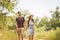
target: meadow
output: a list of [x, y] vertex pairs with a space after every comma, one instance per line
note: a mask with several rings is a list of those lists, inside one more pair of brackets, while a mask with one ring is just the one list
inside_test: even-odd
[[[44, 31], [44, 28], [42, 27], [40, 28], [35, 28], [34, 40], [60, 40], [60, 28], [55, 29], [57, 30]], [[0, 40], [18, 40], [18, 38], [16, 30], [0, 30]], [[24, 40], [28, 40], [28, 34], [26, 29], [24, 32]]]

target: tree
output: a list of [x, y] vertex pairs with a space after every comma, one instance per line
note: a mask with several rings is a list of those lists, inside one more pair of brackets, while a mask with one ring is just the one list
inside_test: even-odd
[[56, 7], [56, 10], [53, 12], [52, 17], [56, 19], [54, 20], [58, 20], [59, 22], [60, 16], [59, 7]]
[[1, 10], [3, 11], [5, 7], [5, 10], [12, 11], [14, 7], [17, 3], [16, 0], [11, 1], [13, 0], [1, 0], [0, 5], [2, 8]]
[[47, 17], [43, 17], [40, 22], [41, 27], [42, 26], [46, 25], [46, 27], [48, 22], [49, 22]]
[[[15, 1], [17, 0], [1, 0], [0, 3], [0, 8], [1, 6], [0, 11], [0, 20], [1, 18], [0, 23], [0, 28], [8, 26], [6, 25], [8, 21], [7, 21], [6, 17], [7, 18], [6, 14], [8, 14], [8, 12], [12, 12], [13, 9], [17, 2]], [[7, 10], [9, 11], [7, 12], [2, 12], [6, 10]]]
[[22, 15], [26, 18], [24, 19], [28, 19], [29, 15], [29, 11], [25, 9], [26, 10], [22, 10]]
[[38, 26], [39, 22], [39, 18], [37, 17], [35, 17], [35, 19], [34, 17], [35, 23], [37, 27], [38, 28], [39, 28], [39, 24]]
[[51, 25], [50, 26], [55, 29], [57, 28], [55, 27], [60, 27], [59, 23], [60, 25], [60, 14], [59, 10], [60, 12], [59, 7], [58, 8], [57, 6], [55, 11], [52, 11], [52, 18], [50, 19], [50, 23]]

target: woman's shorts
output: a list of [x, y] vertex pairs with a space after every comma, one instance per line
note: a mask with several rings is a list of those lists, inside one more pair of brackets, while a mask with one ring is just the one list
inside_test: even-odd
[[28, 28], [28, 34], [30, 35], [34, 35], [34, 30], [30, 28]]

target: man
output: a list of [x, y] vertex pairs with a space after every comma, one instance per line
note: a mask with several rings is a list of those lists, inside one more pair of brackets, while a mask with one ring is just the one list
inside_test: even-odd
[[[18, 35], [18, 39], [21, 40], [19, 39], [23, 40], [23, 36], [24, 28], [24, 21], [25, 21], [24, 17], [22, 17], [20, 10], [18, 13], [18, 17], [16, 19], [16, 26]], [[21, 37], [20, 38], [20, 36], [21, 36]]]

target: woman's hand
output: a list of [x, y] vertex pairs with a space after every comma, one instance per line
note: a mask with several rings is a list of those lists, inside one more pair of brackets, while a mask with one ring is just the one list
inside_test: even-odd
[[35, 29], [33, 28], [32, 28], [33, 30]]

